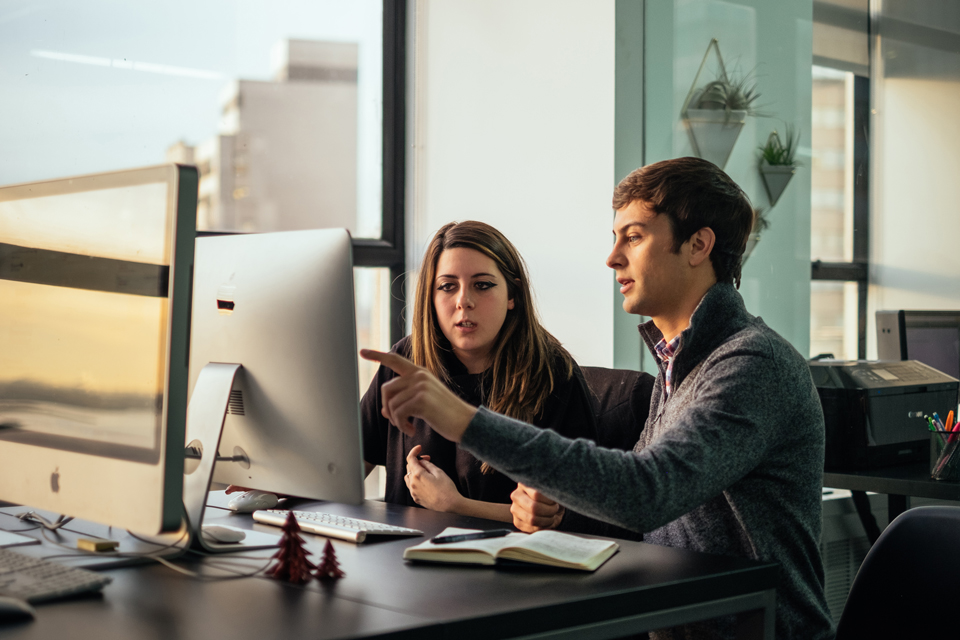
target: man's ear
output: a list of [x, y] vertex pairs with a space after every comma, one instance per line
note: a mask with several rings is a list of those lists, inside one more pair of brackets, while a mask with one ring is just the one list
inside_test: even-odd
[[716, 235], [710, 227], [703, 227], [694, 233], [687, 242], [689, 245], [689, 264], [694, 267], [698, 266], [708, 259], [716, 243]]

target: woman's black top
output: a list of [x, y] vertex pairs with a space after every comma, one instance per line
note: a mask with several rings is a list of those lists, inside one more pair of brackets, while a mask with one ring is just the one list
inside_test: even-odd
[[[422, 420], [415, 420], [416, 434], [409, 437], [390, 424], [381, 414], [382, 402], [380, 387], [397, 375], [389, 369], [381, 365], [361, 401], [364, 459], [369, 463], [386, 466], [385, 501], [393, 503], [417, 507], [404, 481], [407, 454], [416, 445], [422, 445], [421, 455], [429, 455], [431, 461], [450, 477], [460, 494], [469, 499], [497, 503], [510, 503], [510, 496], [517, 483], [498, 471], [481, 473], [482, 462], [435, 432]], [[595, 421], [581, 369], [574, 363], [574, 372], [569, 380], [563, 380], [565, 372], [554, 370], [554, 390], [548, 398], [543, 411], [532, 423], [537, 426], [552, 429], [565, 437], [596, 439]], [[482, 381], [484, 374], [469, 374], [464, 365], [450, 352], [445, 363], [451, 376], [451, 390], [474, 407], [483, 404]], [[410, 339], [406, 336], [391, 350], [406, 357], [410, 355]]]

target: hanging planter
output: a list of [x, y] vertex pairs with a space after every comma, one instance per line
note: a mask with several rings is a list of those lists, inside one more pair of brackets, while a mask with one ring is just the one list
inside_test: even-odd
[[786, 142], [782, 141], [777, 131], [772, 131], [765, 145], [759, 148], [761, 153], [760, 157], [759, 168], [767, 193], [771, 207], [775, 205], [786, 188], [796, 171], [797, 165], [795, 154], [800, 134], [790, 126], [786, 126]]
[[[697, 156], [724, 168], [748, 115], [757, 115], [753, 108], [759, 95], [749, 76], [733, 77], [727, 73], [719, 48], [718, 42], [715, 37], [709, 44], [681, 111], [681, 116], [689, 133], [694, 151]], [[719, 70], [718, 77], [702, 86], [698, 84], [711, 50], [715, 52]]]
[[700, 109], [688, 109], [685, 121], [697, 156], [713, 163], [722, 169], [725, 165], [744, 125], [747, 114], [746, 110], [734, 110], [729, 112], [722, 110]]
[[795, 173], [797, 167], [793, 166], [780, 166], [770, 165], [762, 161], [759, 168], [770, 201], [771, 207], [775, 205]]

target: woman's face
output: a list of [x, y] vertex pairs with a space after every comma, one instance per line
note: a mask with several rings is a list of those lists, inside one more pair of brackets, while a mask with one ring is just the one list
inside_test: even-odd
[[468, 248], [452, 248], [442, 252], [438, 261], [434, 286], [433, 303], [441, 330], [452, 346], [454, 353], [467, 368], [470, 373], [480, 373], [490, 366], [491, 349], [506, 317], [507, 311], [514, 308], [514, 300], [508, 297], [506, 281], [493, 259], [476, 250]]

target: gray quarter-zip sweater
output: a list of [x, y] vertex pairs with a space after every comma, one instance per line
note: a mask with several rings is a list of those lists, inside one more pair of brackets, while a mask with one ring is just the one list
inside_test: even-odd
[[[741, 296], [730, 284], [720, 283], [709, 290], [694, 313], [674, 359], [671, 397], [664, 396], [662, 367], [655, 385], [648, 419], [633, 452], [604, 449], [584, 439], [570, 440], [550, 431], [532, 427], [481, 408], [463, 435], [461, 446], [517, 481], [532, 485], [576, 512], [644, 535], [646, 542], [780, 563], [782, 572], [777, 594], [777, 638], [831, 639], [833, 628], [823, 591], [823, 567], [819, 550], [824, 442], [823, 414], [805, 359], [783, 338], [745, 310]], [[722, 638], [733, 634], [730, 619], [655, 633], [657, 638]], [[650, 321], [639, 328], [650, 349], [663, 337]]]

